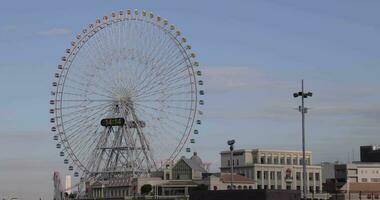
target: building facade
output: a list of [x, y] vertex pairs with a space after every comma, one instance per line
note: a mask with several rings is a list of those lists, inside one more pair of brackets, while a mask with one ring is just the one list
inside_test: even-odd
[[[303, 162], [302, 155], [302, 151], [282, 151], [272, 150], [255, 149], [251, 150], [233, 150], [233, 160], [230, 159], [231, 151], [225, 151], [221, 152], [221, 172], [230, 172], [231, 165], [233, 165], [235, 173], [242, 175], [254, 180], [257, 185], [257, 189], [264, 189], [279, 190], [283, 189], [290, 190], [302, 190], [303, 186], [302, 166]], [[315, 195], [322, 194], [322, 185], [321, 166], [311, 165], [312, 161], [312, 152], [306, 150], [307, 180], [307, 185], [308, 193]]]
[[345, 164], [341, 164], [335, 165], [335, 176], [338, 189], [339, 188], [340, 188], [348, 182], [353, 183], [380, 183], [380, 163], [373, 163], [353, 162], [355, 163]]

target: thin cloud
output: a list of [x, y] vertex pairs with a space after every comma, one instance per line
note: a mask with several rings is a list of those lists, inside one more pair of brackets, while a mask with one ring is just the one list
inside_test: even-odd
[[37, 32], [37, 35], [44, 36], [58, 36], [71, 34], [71, 30], [66, 28], [53, 28], [43, 31]]

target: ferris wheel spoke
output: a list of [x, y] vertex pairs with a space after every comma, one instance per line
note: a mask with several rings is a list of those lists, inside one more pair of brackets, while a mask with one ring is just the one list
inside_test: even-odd
[[[145, 108], [152, 110], [161, 112], [162, 113], [167, 113], [172, 115], [173, 116], [180, 117], [185, 119], [189, 119], [187, 118], [189, 117], [181, 115], [177, 113], [168, 111], [166, 109], [164, 112], [164, 108], [160, 109], [153, 107], [141, 104], [136, 103], [136, 105], [138, 105]], [[141, 109], [143, 108], [138, 108]]]
[[[153, 76], [152, 74], [152, 78], [147, 82], [144, 83], [146, 84], [141, 83], [141, 87], [139, 89], [140, 91], [143, 87], [144, 88], [156, 81], [157, 81], [158, 78], [163, 77], [167, 77], [171, 74], [174, 74], [169, 71], [175, 69], [173, 68], [174, 69], [169, 68], [169, 69], [162, 70], [162, 71], [157, 73], [157, 75]], [[186, 61], [185, 59], [184, 62]], [[164, 74], [167, 73], [169, 74]], [[182, 68], [181, 70], [183, 70]]]
[[[63, 121], [62, 124], [71, 124], [72, 121], [74, 121], [74, 123], [68, 127], [65, 128], [66, 131], [71, 128], [75, 127], [75, 125], [83, 123], [85, 121], [90, 119], [90, 117], [92, 117], [97, 114], [100, 113], [100, 112], [105, 110], [108, 106], [104, 107], [104, 109], [98, 109], [97, 111], [88, 116], [86, 116], [80, 115], [72, 118], [66, 121]], [[82, 118], [81, 120], [76, 120], [79, 119]]]
[[167, 87], [162, 87], [157, 89], [157, 87], [154, 87], [154, 86], [144, 91], [141, 91], [139, 96], [138, 94], [137, 97], [142, 97], [140, 98], [147, 97], [160, 93], [166, 93], [168, 91], [175, 91], [179, 89], [190, 88], [191, 84], [188, 82], [185, 83], [174, 85], [170, 87], [170, 85], [165, 86]]

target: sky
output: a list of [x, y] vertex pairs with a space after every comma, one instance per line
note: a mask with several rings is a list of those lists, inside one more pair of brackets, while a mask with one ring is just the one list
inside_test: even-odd
[[306, 148], [313, 151], [313, 162], [317, 164], [323, 161], [337, 161], [346, 162], [359, 159], [359, 145], [379, 144], [380, 116], [380, 57], [380, 24], [379, 1], [329, 0], [313, 1], [251, 0], [229, 1], [222, 0], [160, 1], [138, 0], [73, 0], [59, 1], [37, 0], [32, 1], [2, 0], [0, 8], [0, 198], [17, 197], [21, 199], [51, 199], [53, 187], [52, 176], [55, 170], [67, 173], [52, 139], [48, 113], [51, 84], [59, 59], [74, 37], [84, 26], [95, 21], [96, 17], [101, 17], [115, 11], [130, 9], [144, 9], [158, 14], [177, 26], [186, 37], [196, 53], [204, 73], [205, 91], [204, 119], [196, 149], [203, 160], [212, 163], [211, 167], [215, 172], [219, 166], [219, 152], [227, 149], [226, 140], [236, 139], [236, 148], [301, 149], [301, 117], [297, 110], [300, 100], [292, 97], [293, 92], [299, 91], [301, 79], [305, 79], [305, 88], [313, 93], [313, 97], [306, 99], [306, 105], [310, 108], [306, 118]]

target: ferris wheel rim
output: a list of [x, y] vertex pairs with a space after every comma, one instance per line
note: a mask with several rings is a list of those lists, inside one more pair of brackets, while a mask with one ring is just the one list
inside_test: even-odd
[[[55, 104], [54, 106], [55, 110], [56, 127], [58, 131], [58, 136], [60, 137], [60, 141], [63, 146], [63, 150], [67, 152], [67, 156], [71, 159], [73, 163], [83, 171], [86, 172], [87, 168], [77, 156], [75, 152], [71, 147], [68, 139], [65, 133], [65, 130], [63, 118], [62, 107], [63, 93], [67, 76], [66, 76], [69, 72], [72, 63], [75, 59], [77, 54], [81, 49], [91, 38], [91, 37], [98, 32], [94, 30], [99, 27], [102, 29], [108, 26], [127, 20], [137, 20], [133, 19], [123, 18], [125, 19], [105, 20], [104, 19], [103, 23], [99, 23], [91, 28], [90, 30], [85, 29], [87, 33], [80, 37], [73, 48], [74, 49], [66, 58], [66, 59], [62, 65], [64, 69], [61, 72], [58, 83], [62, 83], [56, 87]], [[193, 85], [190, 81], [190, 85], [194, 86], [194, 91], [191, 95], [195, 103], [191, 104], [191, 108], [192, 112], [189, 112], [189, 116], [191, 116], [191, 120], [188, 120], [186, 128], [179, 143], [169, 157], [168, 160], [174, 160], [183, 149], [188, 141], [196, 118], [198, 103], [198, 94], [197, 96], [198, 88], [196, 75], [191, 57], [191, 56], [186, 49], [173, 33], [170, 29], [172, 28], [172, 24], [169, 29], [166, 29], [158, 23], [147, 20], [144, 22], [154, 25], [163, 30], [171, 37], [177, 46], [177, 47], [181, 49], [181, 54], [186, 58], [186, 62], [188, 62], [189, 67], [186, 69], [191, 70]], [[93, 34], [85, 41], [84, 41], [86, 37], [91, 34]], [[62, 76], [65, 72], [67, 66], [66, 74]], [[64, 77], [62, 82], [61, 81], [61, 77]], [[78, 50], [74, 53], [76, 48]], [[141, 21], [145, 20], [139, 19]]]

